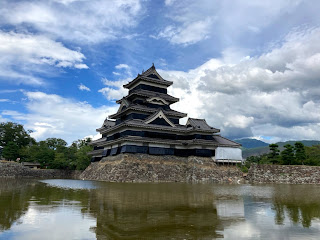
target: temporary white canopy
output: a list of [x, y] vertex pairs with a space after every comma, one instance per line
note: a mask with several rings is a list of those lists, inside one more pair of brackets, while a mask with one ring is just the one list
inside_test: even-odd
[[219, 162], [242, 162], [242, 150], [239, 148], [221, 147], [217, 147], [215, 151], [215, 160]]

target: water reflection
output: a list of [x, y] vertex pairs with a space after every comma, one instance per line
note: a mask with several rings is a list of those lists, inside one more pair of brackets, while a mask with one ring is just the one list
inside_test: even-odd
[[172, 184], [113, 184], [112, 187], [102, 189], [97, 192], [97, 202], [92, 201], [92, 207], [97, 213], [97, 239], [106, 239], [105, 236], [115, 239], [168, 239], [173, 238], [200, 239], [222, 237], [216, 230], [222, 230], [222, 225], [217, 214], [217, 210], [214, 203], [214, 195], [209, 187], [202, 185]]
[[283, 224], [285, 220], [286, 216], [290, 219], [293, 224], [302, 224], [303, 227], [308, 228], [312, 226], [312, 220], [320, 218], [320, 191], [319, 186], [315, 185], [306, 186], [304, 185], [284, 185], [281, 189], [277, 188], [275, 194], [273, 198], [273, 208], [276, 213], [275, 220], [276, 224]]
[[226, 185], [169, 183], [157, 184], [107, 183], [84, 181], [60, 180], [50, 180], [42, 181], [32, 180], [0, 179], [0, 239], [213, 239], [217, 238], [232, 239], [275, 239], [302, 238], [317, 239], [320, 233], [320, 187], [313, 185]]

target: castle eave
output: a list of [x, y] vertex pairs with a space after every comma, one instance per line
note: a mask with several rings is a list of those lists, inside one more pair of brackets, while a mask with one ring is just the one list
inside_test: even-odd
[[[140, 112], [153, 113], [159, 110], [156, 108], [149, 108], [141, 105], [135, 104], [133, 105], [131, 105], [122, 111], [108, 116], [111, 119], [115, 119], [123, 115], [123, 114], [127, 114], [130, 111], [135, 112]], [[186, 113], [182, 113], [174, 110], [163, 110], [164, 113], [169, 116], [174, 117], [182, 118], [187, 116], [187, 114]]]
[[[160, 97], [167, 101], [171, 103], [171, 104], [179, 101], [179, 98], [176, 98], [172, 96], [167, 94], [154, 92], [146, 90], [138, 89], [139, 90], [135, 90], [128, 95], [125, 99], [130, 99], [131, 97], [135, 95], [139, 96], [148, 97]], [[120, 101], [119, 99], [118, 101]]]
[[145, 81], [162, 85], [167, 86], [167, 87], [172, 85], [173, 83], [172, 81], [168, 81], [163, 79], [162, 80], [160, 79], [156, 79], [148, 77], [142, 75], [138, 75], [137, 77], [128, 83], [122, 86], [125, 88], [129, 89], [134, 85], [141, 80], [145, 80]]
[[141, 120], [127, 120], [113, 127], [107, 128], [106, 128], [100, 132], [103, 133], [108, 133], [119, 129], [125, 127], [134, 127], [142, 129], [149, 129], [161, 131], [165, 130], [171, 132], [189, 133], [216, 133], [220, 131], [219, 129], [208, 129], [210, 130], [194, 129], [194, 128], [176, 124], [176, 127], [167, 126], [151, 124], [147, 124], [145, 123]]

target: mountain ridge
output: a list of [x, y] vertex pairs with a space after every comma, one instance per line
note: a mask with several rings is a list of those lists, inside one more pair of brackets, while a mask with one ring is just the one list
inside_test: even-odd
[[[248, 139], [238, 139], [239, 140], [234, 140], [234, 141], [239, 143], [242, 144], [242, 152], [243, 158], [246, 158], [252, 156], [256, 156], [264, 154], [269, 152], [269, 144], [259, 140], [256, 140], [262, 143], [259, 143], [262, 146], [254, 147], [254, 144], [258, 143], [256, 142], [256, 141], [252, 141], [253, 145], [250, 145], [250, 141], [247, 142], [249, 145], [245, 144], [245, 145], [240, 142], [244, 142], [241, 140], [248, 140]], [[294, 141], [290, 140], [292, 141], [278, 142], [274, 143], [277, 144], [279, 147], [280, 151], [284, 150], [284, 145], [288, 144], [293, 145], [297, 142], [300, 142], [307, 146], [319, 145], [320, 144], [320, 140], [300, 140]], [[254, 140], [253, 139], [249, 139], [250, 140]], [[267, 144], [263, 146], [263, 144]]]

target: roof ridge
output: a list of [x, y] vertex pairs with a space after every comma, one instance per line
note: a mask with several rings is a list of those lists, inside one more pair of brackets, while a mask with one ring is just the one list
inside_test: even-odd
[[156, 69], [154, 65], [154, 63], [152, 63], [152, 66], [148, 69], [145, 71], [143, 71], [141, 75], [146, 75], [150, 73], [148, 72], [156, 71]]
[[242, 144], [236, 142], [227, 138], [222, 136], [219, 134], [215, 135], [212, 136], [218, 136], [226, 140], [230, 141], [239, 145], [240, 146], [242, 146]]
[[205, 119], [193, 118], [189, 117], [189, 119], [196, 120], [202, 120], [207, 121]]

